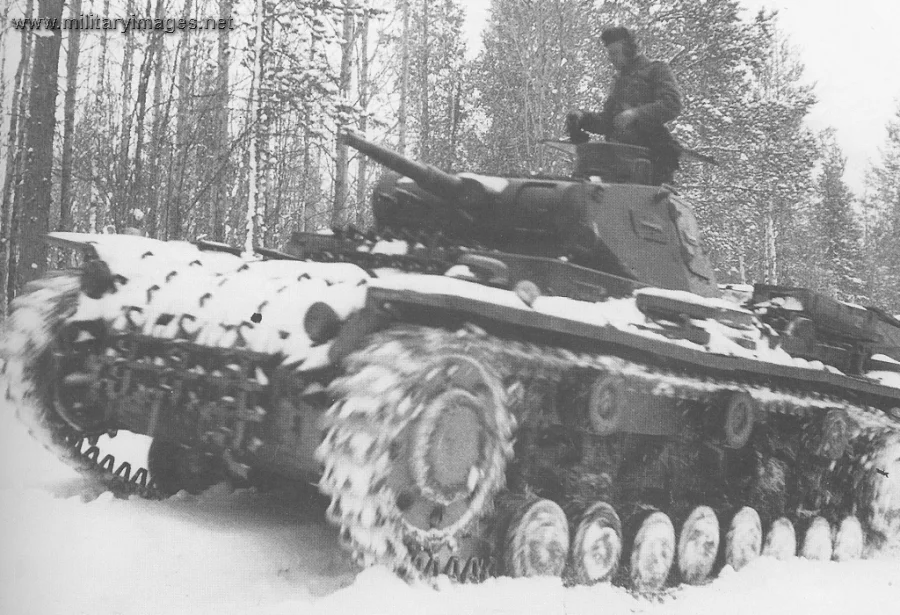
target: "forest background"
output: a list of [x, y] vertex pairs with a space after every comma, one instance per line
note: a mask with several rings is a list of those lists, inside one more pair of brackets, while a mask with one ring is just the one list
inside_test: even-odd
[[[831, 130], [811, 131], [805, 121], [815, 102], [815, 88], [805, 82], [799, 57], [779, 28], [777, 14], [765, 11], [745, 17], [736, 0], [492, 0], [479, 53], [467, 55], [463, 9], [456, 0], [17, 0], [0, 8], [0, 36], [18, 38], [16, 71], [6, 69], [12, 57], [0, 56], [0, 98], [4, 103], [0, 147], [0, 319], [14, 295], [58, 258], [39, 238], [48, 231], [121, 232], [130, 227], [157, 239], [210, 239], [238, 245], [282, 248], [292, 231], [372, 224], [368, 193], [381, 171], [336, 138], [345, 126], [360, 130], [376, 141], [448, 171], [477, 170], [484, 173], [565, 173], [567, 164], [540, 142], [560, 135], [567, 110], [598, 107], [613, 76], [598, 35], [611, 22], [633, 27], [649, 57], [668, 60], [683, 90], [685, 110], [672, 126], [681, 143], [716, 157], [719, 167], [685, 161], [676, 187], [694, 204], [720, 282], [793, 284], [814, 288], [841, 299], [900, 311], [900, 175], [900, 105], [888, 126], [878, 159], [868, 169], [862, 196], [854, 194], [843, 180], [846, 159]], [[233, 19], [234, 29], [174, 32], [135, 30], [16, 30], [9, 25], [14, 17], [74, 18], [78, 16]]]

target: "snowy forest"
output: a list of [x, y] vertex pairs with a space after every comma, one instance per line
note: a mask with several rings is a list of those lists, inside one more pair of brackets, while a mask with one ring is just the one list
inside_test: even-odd
[[281, 248], [292, 231], [372, 224], [367, 193], [381, 171], [337, 138], [349, 126], [390, 147], [445, 170], [516, 174], [566, 172], [562, 162], [540, 141], [561, 136], [567, 110], [599, 108], [613, 75], [599, 39], [602, 28], [611, 24], [632, 26], [648, 57], [668, 60], [683, 90], [685, 109], [672, 128], [682, 144], [717, 158], [719, 167], [684, 161], [676, 186], [695, 206], [720, 282], [797, 284], [824, 291], [838, 298], [900, 312], [900, 181], [900, 109], [888, 125], [862, 194], [853, 194], [842, 178], [846, 160], [831, 131], [813, 132], [803, 122], [817, 98], [790, 43], [779, 30], [777, 13], [746, 14], [735, 0], [492, 0], [479, 54], [467, 53], [463, 8], [454, 0], [22, 0], [4, 5], [3, 24], [20, 17], [75, 18], [83, 15], [232, 20], [233, 28], [196, 31], [4, 28], [1, 65], [0, 100], [4, 101], [0, 159], [3, 187], [0, 232], [0, 316], [21, 287], [60, 259], [39, 238], [48, 231], [123, 232], [130, 228], [157, 239], [210, 239], [238, 245]]

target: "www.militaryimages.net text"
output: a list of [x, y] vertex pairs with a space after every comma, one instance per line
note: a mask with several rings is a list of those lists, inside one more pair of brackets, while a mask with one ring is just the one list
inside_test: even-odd
[[151, 31], [173, 33], [177, 31], [224, 30], [235, 30], [234, 18], [207, 18], [203, 19], [189, 18], [143, 18], [132, 15], [128, 17], [102, 17], [91, 14], [73, 18], [15, 18], [11, 20], [14, 29], [31, 31], [80, 30], [120, 30], [124, 33], [131, 31]]

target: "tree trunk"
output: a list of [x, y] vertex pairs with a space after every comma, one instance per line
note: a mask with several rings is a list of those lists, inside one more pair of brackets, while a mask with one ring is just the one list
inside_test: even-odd
[[[0, 160], [0, 175], [3, 179], [3, 192], [0, 196], [0, 324], [4, 321], [7, 313], [6, 278], [8, 271], [9, 254], [8, 250], [9, 242], [9, 228], [11, 224], [11, 212], [8, 208], [8, 204], [4, 196], [6, 192], [6, 180], [12, 159], [10, 147], [14, 138], [11, 130], [7, 135], [8, 139], [6, 151], [7, 155]], [[7, 58], [5, 37], [9, 30], [2, 30], [0, 34], [0, 104], [5, 106], [7, 95], [7, 83], [5, 79]], [[9, 17], [10, 4], [6, 2], [0, 15], [0, 19], [4, 23], [8, 23]], [[6, 123], [5, 116], [0, 122], [0, 130], [4, 130]], [[12, 122], [14, 113], [10, 113], [10, 121]], [[10, 107], [11, 111], [15, 109], [14, 105]], [[1, 157], [4, 152], [0, 152]]]
[[245, 221], [246, 225], [246, 235], [244, 245], [245, 254], [252, 254], [254, 250], [256, 229], [258, 225], [257, 183], [258, 163], [258, 151], [257, 124], [259, 112], [258, 101], [262, 75], [262, 61], [265, 0], [256, 0], [255, 33], [251, 82], [249, 96], [248, 121], [249, 141], [248, 145], [249, 169], [248, 196]]
[[431, 160], [431, 135], [428, 79], [430, 67], [429, 62], [429, 0], [423, 0], [422, 29], [422, 35], [421, 48], [422, 52], [419, 76], [419, 93], [421, 97], [420, 120], [419, 151], [418, 157], [422, 160], [427, 162]]
[[[360, 49], [359, 54], [360, 62], [358, 86], [359, 94], [359, 104], [363, 111], [359, 124], [360, 131], [365, 135], [367, 128], [367, 123], [369, 75], [368, 41], [369, 19], [369, 12], [364, 9], [360, 33]], [[356, 208], [355, 222], [356, 226], [361, 228], [365, 226], [365, 211], [367, 202], [366, 195], [366, 187], [368, 160], [367, 156], [357, 156], [358, 164], [358, 172], [355, 209]]]
[[449, 133], [450, 137], [446, 162], [446, 170], [452, 170], [455, 168], [459, 143], [459, 130], [462, 92], [462, 79], [460, 78], [452, 84], [448, 110], [449, 116]]
[[[105, 94], [106, 85], [106, 65], [108, 45], [108, 37], [106, 29], [101, 29], [100, 34], [100, 56], [98, 60], [99, 71], [98, 72], [98, 81], [95, 99], [99, 108]], [[103, 7], [103, 16], [110, 15], [110, 0], [104, 0]]]
[[[143, 164], [144, 154], [145, 120], [147, 112], [147, 98], [151, 75], [154, 65], [161, 62], [161, 51], [163, 44], [163, 32], [159, 31], [152, 34], [149, 38], [139, 75], [136, 103], [136, 138], [133, 175], [134, 179], [129, 192], [129, 206], [124, 218], [126, 226], [143, 227], [142, 221], [147, 207], [144, 200], [144, 168]], [[163, 0], [157, 0], [155, 15], [157, 19], [163, 18]], [[150, 7], [150, 0], [148, 0], [148, 14]]]
[[[168, 116], [169, 103], [163, 105], [162, 98], [163, 64], [164, 57], [162, 52], [165, 42], [161, 38], [157, 60], [154, 66], [153, 115], [151, 130], [151, 145], [148, 158], [148, 168], [147, 197], [144, 202], [147, 210], [144, 212], [146, 216], [143, 227], [147, 235], [153, 237], [165, 236], [159, 229], [160, 217], [159, 213], [160, 193], [160, 164], [162, 144], [161, 129]], [[157, 18], [163, 17], [164, 7], [161, 0], [157, 4]]]
[[[191, 73], [191, 38], [194, 34], [185, 29], [181, 34], [178, 75], [178, 101], [176, 123], [176, 155], [179, 160], [177, 172], [178, 176], [176, 189], [167, 200], [166, 233], [166, 239], [181, 239], [184, 229], [185, 180], [187, 176], [190, 144], [188, 140], [188, 117], [192, 106], [190, 81]], [[183, 15], [183, 19], [190, 19], [193, 11], [192, 0], [186, 0]], [[174, 182], [174, 178], [170, 176], [170, 182]]]
[[[61, 231], [72, 231], [72, 197], [71, 190], [72, 168], [74, 155], [74, 129], [78, 68], [78, 64], [80, 52], [80, 29], [69, 29], [68, 33], [69, 45], [66, 58], [66, 88], [64, 102], [64, 127], [60, 182], [60, 216], [57, 229]], [[72, 0], [70, 14], [73, 19], [79, 19], [81, 15], [82, 0]]]
[[[336, 227], [342, 225], [345, 217], [344, 212], [346, 207], [349, 152], [349, 148], [341, 133], [344, 127], [339, 120], [336, 138], [336, 153], [333, 206], [331, 220], [331, 226]], [[350, 93], [352, 74], [354, 23], [353, 10], [355, 6], [355, 0], [346, 0], [344, 7], [344, 12], [342, 36], [343, 40], [339, 81], [340, 92], [343, 100], [347, 102]]]
[[[18, 220], [15, 194], [19, 187], [25, 129], [24, 120], [27, 97], [25, 93], [25, 86], [30, 69], [31, 55], [31, 43], [35, 37], [21, 36], [20, 49], [20, 61], [14, 79], [11, 106], [11, 114], [6, 156], [6, 164], [2, 197], [0, 197], [0, 320], [5, 319], [9, 302], [15, 297], [16, 262], [18, 239]], [[28, 0], [25, 10], [24, 17], [32, 17], [33, 1]]]
[[[92, 175], [96, 175], [96, 154], [109, 146], [104, 141], [104, 135], [108, 136], [113, 134], [113, 127], [111, 101], [108, 95], [107, 76], [107, 64], [108, 37], [107, 30], [103, 29], [100, 32], [100, 52], [98, 60], [98, 82], [95, 95], [94, 104], [95, 112], [101, 119], [102, 130], [97, 130], [91, 139], [92, 147], [89, 157]], [[92, 179], [92, 185], [89, 209], [89, 227], [92, 232], [97, 232], [104, 227], [108, 211], [107, 203], [113, 198], [109, 191], [113, 188], [108, 186], [106, 198], [101, 198], [97, 191], [96, 180]], [[103, 0], [103, 15], [109, 15], [110, 0]]]
[[[17, 286], [21, 289], [26, 283], [43, 275], [47, 267], [48, 249], [43, 237], [49, 230], [50, 211], [52, 203], [52, 188], [53, 140], [55, 127], [58, 69], [61, 35], [61, 30], [50, 30], [50, 35], [37, 37], [34, 43], [34, 67], [32, 73], [29, 101], [29, 115], [26, 122], [25, 159], [22, 184], [21, 231], [21, 244], [19, 264], [17, 268]], [[38, 0], [38, 17], [61, 20], [64, 0]]]
[[400, 98], [398, 114], [398, 128], [399, 132], [398, 147], [399, 152], [405, 155], [407, 136], [407, 117], [408, 95], [409, 73], [409, 46], [408, 42], [409, 34], [409, 0], [402, 0], [403, 29], [401, 36], [401, 65], [400, 88]]
[[[130, 168], [129, 161], [131, 142], [131, 102], [133, 67], [136, 42], [134, 32], [130, 31], [125, 35], [125, 53], [123, 63], [123, 93], [121, 121], [121, 138], [117, 164], [115, 197], [113, 203], [112, 224], [116, 232], [124, 230], [125, 215], [128, 208], [130, 177]], [[129, 15], [134, 12], [134, 5], [133, 0], [129, 0], [127, 6]]]
[[[313, 199], [311, 164], [312, 166], [312, 142], [313, 136], [310, 126], [310, 122], [306, 121], [304, 125], [303, 158], [303, 180], [302, 199], [300, 217], [300, 226], [299, 230], [302, 232], [307, 232], [307, 211], [309, 202]], [[309, 61], [312, 62], [315, 57], [315, 36], [310, 40]]]
[[777, 241], [777, 232], [775, 228], [775, 224], [773, 212], [771, 211], [772, 205], [770, 200], [769, 208], [766, 212], [765, 217], [765, 258], [766, 284], [778, 284]]
[[[229, 129], [229, 71], [231, 55], [229, 33], [228, 29], [220, 29], [218, 39], [218, 67], [216, 87], [216, 124], [218, 128], [215, 134], [215, 160], [219, 168], [230, 167]], [[215, 183], [210, 202], [210, 222], [212, 239], [216, 241], [225, 241], [225, 221], [228, 209], [229, 190], [231, 185], [230, 176], [226, 169]], [[232, 0], [219, 0], [220, 19], [228, 20], [232, 13]]]

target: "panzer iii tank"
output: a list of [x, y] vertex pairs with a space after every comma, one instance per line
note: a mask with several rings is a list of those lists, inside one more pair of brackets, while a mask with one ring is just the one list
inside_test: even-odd
[[[581, 143], [573, 177], [503, 177], [449, 173], [415, 162], [350, 133], [349, 144], [389, 169], [373, 192], [374, 232], [296, 233], [282, 251], [258, 247], [256, 259], [243, 258], [236, 248], [208, 242], [164, 242], [142, 237], [53, 233], [50, 240], [82, 251], [83, 265], [33, 282], [15, 302], [1, 346], [5, 392], [35, 436], [67, 461], [114, 490], [152, 496], [202, 488], [226, 477], [252, 485], [272, 480], [315, 481], [330, 500], [327, 512], [345, 545], [362, 565], [387, 564], [402, 574], [445, 573], [463, 581], [495, 575], [563, 575], [576, 584], [614, 580], [648, 592], [676, 582], [702, 583], [724, 564], [739, 569], [758, 556], [850, 559], [900, 536], [900, 322], [880, 310], [842, 303], [798, 287], [720, 288], [704, 251], [692, 207], [670, 186], [654, 184], [646, 150], [612, 143]], [[122, 430], [151, 437], [147, 468], [103, 452], [104, 443]]]

